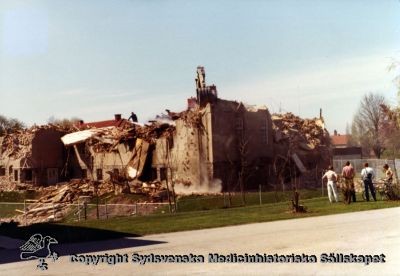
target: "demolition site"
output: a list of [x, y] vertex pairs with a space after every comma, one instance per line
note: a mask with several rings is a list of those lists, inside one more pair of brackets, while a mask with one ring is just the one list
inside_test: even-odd
[[317, 118], [307, 119], [301, 118], [291, 113], [271, 114], [266, 106], [251, 105], [219, 98], [216, 85], [206, 85], [204, 68], [199, 66], [196, 73], [196, 96], [187, 99], [187, 109], [179, 112], [166, 111], [145, 124], [139, 124], [135, 113], [128, 120], [117, 114], [110, 120], [95, 122], [80, 121], [71, 126], [51, 124], [37, 126], [4, 135], [0, 139], [0, 193], [14, 191], [34, 192], [39, 195], [33, 203], [17, 211], [18, 215], [8, 219], [21, 222], [28, 218], [31, 223], [62, 220], [69, 212], [69, 205], [85, 198], [89, 200], [110, 195], [132, 194], [143, 195], [141, 202], [147, 203], [168, 202], [173, 211], [176, 198], [183, 195], [192, 195], [244, 193], [257, 190], [261, 187], [264, 191], [311, 189], [320, 187], [322, 171], [333, 161], [329, 133], [325, 128], [322, 111]]

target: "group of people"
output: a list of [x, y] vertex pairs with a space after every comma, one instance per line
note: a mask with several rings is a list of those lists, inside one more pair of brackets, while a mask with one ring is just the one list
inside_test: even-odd
[[[348, 160], [342, 170], [341, 176], [344, 180], [342, 188], [345, 203], [350, 205], [351, 201], [356, 202], [356, 196], [354, 183], [355, 171], [353, 167]], [[370, 167], [368, 163], [364, 163], [364, 167], [361, 172], [361, 178], [363, 182], [364, 186], [365, 197], [368, 202], [370, 198], [369, 194], [370, 192], [375, 202], [376, 200], [376, 192], [373, 184], [373, 180], [376, 176], [374, 170]], [[333, 166], [329, 166], [327, 172], [323, 175], [322, 180], [327, 179], [327, 183], [328, 197], [331, 203], [334, 201], [338, 202], [338, 198], [337, 185], [338, 175], [334, 172]], [[387, 163], [383, 167], [385, 174], [385, 184], [390, 187], [392, 183], [393, 179], [393, 173]]]

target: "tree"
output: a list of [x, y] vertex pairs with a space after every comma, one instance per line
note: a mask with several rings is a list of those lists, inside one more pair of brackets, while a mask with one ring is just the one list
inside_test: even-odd
[[382, 105], [387, 105], [384, 96], [379, 94], [368, 93], [362, 98], [357, 112], [353, 119], [352, 126], [352, 134], [354, 141], [363, 148], [363, 154], [369, 155], [372, 150], [377, 158], [380, 158], [385, 148], [385, 138], [384, 134], [381, 130], [384, 117], [384, 113], [382, 109]]
[[48, 125], [49, 124], [60, 126], [66, 129], [70, 129], [80, 121], [82, 119], [75, 117], [73, 117], [70, 119], [65, 118], [61, 119], [56, 118], [53, 116], [51, 116], [47, 121]]
[[17, 119], [13, 118], [8, 118], [2, 115], [0, 115], [0, 136], [2, 136], [9, 133], [13, 133], [14, 132], [22, 129], [26, 127], [25, 126], [24, 123], [23, 123]]

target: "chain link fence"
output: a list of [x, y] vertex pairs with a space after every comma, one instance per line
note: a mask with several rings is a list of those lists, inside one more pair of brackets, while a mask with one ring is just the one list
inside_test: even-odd
[[33, 223], [49, 221], [58, 221], [62, 220], [71, 221], [81, 221], [89, 219], [107, 219], [115, 217], [140, 216], [144, 216], [152, 214], [158, 214], [169, 213], [169, 203], [146, 203], [124, 204], [116, 204], [108, 203], [98, 204], [88, 203], [84, 199], [76, 203], [40, 203], [40, 207], [37, 207], [37, 203], [32, 200], [28, 200], [24, 202], [0, 202], [0, 218], [3, 220], [9, 220], [13, 219], [23, 225], [28, 225]]
[[376, 179], [380, 179], [386, 177], [382, 167], [386, 164], [391, 168], [395, 176], [395, 181], [397, 184], [398, 178], [398, 174], [400, 170], [400, 159], [350, 159], [352, 160], [333, 160], [333, 166], [336, 173], [341, 174], [342, 169], [347, 161], [349, 161], [354, 168], [356, 173], [356, 177], [359, 178], [361, 173], [361, 171], [364, 167], [364, 163], [368, 163], [370, 167], [374, 169], [376, 175]]

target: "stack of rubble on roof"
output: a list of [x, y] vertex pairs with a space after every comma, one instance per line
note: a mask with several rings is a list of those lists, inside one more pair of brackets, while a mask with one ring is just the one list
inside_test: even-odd
[[0, 145], [0, 152], [3, 157], [11, 157], [14, 159], [30, 157], [32, 146], [32, 141], [35, 137], [35, 133], [41, 130], [46, 130], [50, 129], [59, 131], [65, 133], [72, 132], [73, 128], [56, 125], [49, 124], [39, 126], [35, 125], [29, 128], [17, 131], [13, 133], [7, 134], [2, 137]]
[[189, 126], [198, 127], [202, 125], [202, 114], [201, 110], [197, 108], [193, 108], [179, 113], [173, 113], [170, 117], [174, 120], [181, 119], [185, 124]]
[[26, 130], [21, 130], [11, 134], [7, 134], [3, 137], [2, 142], [0, 146], [1, 147], [0, 151], [4, 157], [12, 157], [16, 159], [24, 157], [28, 157], [31, 152], [32, 141], [34, 137], [34, 131]]
[[[294, 177], [302, 176], [300, 182], [305, 186], [314, 186], [318, 184], [318, 180], [322, 170], [326, 168], [330, 163], [331, 155], [329, 134], [325, 128], [323, 119], [319, 118], [307, 119], [303, 119], [291, 113], [275, 114], [271, 117], [273, 124], [275, 148], [275, 158], [280, 158], [285, 161], [281, 162], [281, 172], [286, 172], [285, 178], [289, 180]], [[298, 174], [288, 167], [295, 166], [299, 172]], [[291, 171], [293, 172], [291, 176], [286, 175]], [[283, 169], [286, 165], [287, 169]]]
[[170, 122], [165, 121], [163, 120], [159, 120], [161, 121], [155, 120], [157, 121], [152, 121], [152, 123], [151, 124], [147, 124], [143, 126], [135, 125], [135, 127], [130, 133], [130, 135], [136, 137], [136, 138], [140, 138], [152, 144], [154, 144], [156, 140], [157, 139], [161, 137], [168, 137], [172, 136], [175, 130], [175, 125]]
[[286, 113], [284, 114], [274, 114], [272, 117], [273, 127], [275, 131], [274, 141], [277, 143], [287, 143], [292, 151], [300, 150], [311, 151], [321, 146], [325, 146], [329, 145], [329, 137], [324, 125], [323, 120], [318, 118], [310, 119], [303, 119], [291, 113]]
[[93, 147], [95, 152], [108, 151], [112, 150], [116, 145], [130, 139], [140, 138], [150, 143], [155, 143], [155, 140], [163, 136], [172, 136], [176, 126], [172, 124], [155, 121], [152, 122], [143, 126], [138, 124], [134, 124], [129, 127], [104, 127], [100, 128], [92, 127], [87, 127], [87, 129], [71, 133], [63, 137], [62, 139], [65, 145], [71, 145], [84, 142], [89, 146]]

